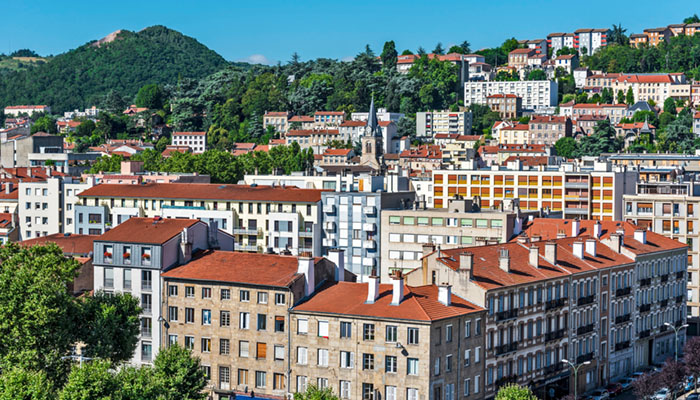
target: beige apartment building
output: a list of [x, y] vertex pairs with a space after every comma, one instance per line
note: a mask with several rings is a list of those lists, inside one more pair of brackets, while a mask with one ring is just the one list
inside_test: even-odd
[[485, 363], [483, 345], [484, 309], [452, 294], [450, 285], [405, 286], [402, 273], [394, 273], [390, 284], [379, 284], [379, 277], [372, 277], [368, 283], [333, 282], [326, 285], [313, 296], [292, 309], [290, 338], [292, 382], [294, 391], [302, 393], [311, 383], [323, 388], [328, 387], [342, 399], [410, 399], [484, 399], [483, 367]]
[[500, 117], [504, 119], [516, 119], [520, 117], [522, 113], [522, 98], [512, 94], [494, 94], [487, 97], [487, 104], [492, 111], [499, 113]]
[[529, 140], [526, 144], [543, 144], [549, 146], [553, 146], [560, 138], [572, 136], [572, 122], [570, 118], [562, 116], [543, 116], [533, 115], [528, 124], [529, 130]]
[[[209, 380], [212, 394], [216, 400], [234, 399], [236, 394], [255, 392], [259, 394], [284, 397], [294, 389], [289, 387], [289, 337], [291, 328], [288, 310], [305, 296], [311, 294], [320, 283], [335, 280], [338, 273], [346, 274], [344, 270], [338, 271], [334, 263], [324, 258], [316, 258], [217, 251], [208, 251], [188, 263], [163, 273], [163, 294], [162, 313], [166, 318], [168, 325], [164, 331], [163, 343], [177, 344], [191, 350], [199, 358]], [[353, 280], [352, 273], [346, 277]]]
[[447, 110], [433, 110], [435, 111], [420, 112], [416, 113], [416, 136], [421, 137], [426, 137], [431, 138], [438, 134], [448, 134], [471, 135], [472, 113], [468, 111], [462, 111], [454, 112]]
[[279, 112], [271, 112], [269, 111], [264, 114], [263, 121], [263, 129], [266, 130], [270, 125], [277, 132], [282, 134], [286, 134], [289, 129], [289, 123], [290, 113], [285, 111]]

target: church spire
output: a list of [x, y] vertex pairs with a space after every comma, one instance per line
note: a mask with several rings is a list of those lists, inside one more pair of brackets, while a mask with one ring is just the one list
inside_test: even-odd
[[365, 135], [370, 136], [381, 137], [381, 131], [379, 128], [378, 121], [374, 104], [374, 97], [372, 96], [371, 102], [369, 110], [367, 123]]

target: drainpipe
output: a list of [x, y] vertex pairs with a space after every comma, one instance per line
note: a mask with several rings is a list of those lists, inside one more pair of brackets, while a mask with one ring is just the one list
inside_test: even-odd
[[[461, 342], [462, 338], [461, 333], [461, 322], [463, 321], [458, 320], [457, 335], [458, 335], [457, 346], [457, 359], [458, 369], [457, 374], [456, 393], [463, 393], [464, 388], [462, 388], [462, 392], [459, 391], [460, 387], [460, 382], [462, 382], [461, 373], [461, 369], [462, 363], [461, 359], [462, 355], [461, 348]], [[469, 357], [471, 358], [471, 353]], [[471, 359], [470, 363], [471, 366]], [[457, 395], [454, 396], [457, 397]]]
[[[291, 308], [288, 303], [287, 313], [288, 327], [287, 325], [288, 340], [287, 338], [288, 348], [288, 359], [287, 363], [288, 365], [287, 370], [285, 374], [287, 378], [286, 397], [288, 399], [290, 395], [291, 377], [291, 368], [292, 346], [292, 337], [291, 332], [292, 328], [291, 311], [290, 313]], [[288, 302], [291, 301], [293, 295], [293, 291], [289, 290], [289, 298]]]

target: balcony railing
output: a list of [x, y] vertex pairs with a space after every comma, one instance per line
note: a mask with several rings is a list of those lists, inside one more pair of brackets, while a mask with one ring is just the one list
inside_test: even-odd
[[564, 306], [567, 299], [563, 298], [562, 298], [554, 300], [550, 300], [545, 303], [545, 310], [547, 311], [559, 308]]
[[593, 331], [595, 325], [592, 323], [587, 325], [579, 327], [577, 330], [577, 335], [581, 335], [589, 333]]
[[510, 319], [517, 318], [518, 314], [518, 309], [513, 309], [511, 310], [503, 311], [495, 313], [495, 317], [496, 321], [504, 321]]
[[551, 365], [546, 367], [545, 367], [544, 371], [545, 375], [548, 375], [557, 373], [562, 370], [563, 370], [564, 366], [564, 363], [555, 363]]
[[545, 341], [548, 342], [557, 340], [563, 338], [565, 334], [565, 329], [559, 329], [559, 330], [548, 332], [545, 335]]
[[142, 285], [141, 286], [142, 290], [148, 290], [148, 291], [152, 290], [152, 281], [144, 281], [146, 280], [142, 281]]
[[513, 342], [511, 343], [498, 346], [495, 347], [495, 355], [498, 356], [512, 352], [517, 351], [517, 342]]
[[614, 351], [618, 351], [629, 348], [630, 346], [630, 341], [626, 341], [624, 342], [616, 343], [615, 346]]
[[251, 229], [243, 227], [238, 227], [233, 229], [233, 233], [235, 234], [252, 235], [257, 235], [258, 231], [257, 232], [257, 228]]
[[517, 382], [517, 377], [516, 375], [512, 375], [510, 376], [505, 376], [495, 381], [495, 385], [497, 388], [508, 384]]
[[257, 252], [258, 249], [256, 245], [245, 245], [235, 244], [235, 250], [238, 251], [248, 251]]
[[631, 287], [627, 287], [625, 288], [617, 289], [616, 292], [616, 297], [628, 295], [631, 293]]
[[593, 358], [594, 354], [593, 352], [589, 352], [591, 353], [584, 354], [577, 357], [576, 362], [578, 364], [588, 361], [591, 361]]
[[631, 314], [628, 313], [628, 314], [617, 316], [615, 319], [615, 323], [617, 324], [624, 323], [630, 321], [631, 317]]
[[643, 304], [639, 306], [639, 312], [642, 313], [649, 312], [651, 308], [651, 304]]
[[642, 287], [649, 286], [651, 283], [651, 278], [644, 278], [646, 279], [641, 279], [639, 282], [639, 286]]
[[298, 237], [311, 238], [313, 237], [313, 232], [311, 231], [299, 231], [298, 235], [300, 236]]
[[577, 305], [580, 306], [590, 304], [594, 302], [596, 297], [595, 294], [592, 294], [592, 295], [581, 297], [577, 300]]

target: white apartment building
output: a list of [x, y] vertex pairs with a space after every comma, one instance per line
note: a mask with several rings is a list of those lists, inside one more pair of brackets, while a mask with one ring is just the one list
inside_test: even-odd
[[512, 94], [522, 98], [522, 108], [530, 110], [536, 110], [556, 106], [558, 101], [558, 85], [556, 81], [543, 80], [541, 81], [497, 81], [475, 82], [466, 82], [464, 85], [464, 105], [468, 107], [474, 104], [487, 105], [487, 97], [496, 94]]
[[84, 181], [77, 181], [65, 182], [63, 188], [63, 203], [65, 207], [62, 217], [63, 219], [63, 233], [77, 233], [75, 227], [75, 214], [74, 207], [79, 201], [78, 195], [84, 190], [91, 188], [94, 184], [94, 178], [89, 177]]
[[[378, 108], [376, 114], [378, 121], [392, 121], [398, 124], [398, 121], [406, 115], [402, 113], [389, 112], [384, 108]], [[353, 112], [351, 115], [351, 120], [356, 121], [361, 121], [366, 122], [368, 119], [369, 112]]]
[[552, 33], [548, 36], [547, 40], [549, 48], [552, 50], [552, 57], [556, 57], [558, 51], [565, 47], [574, 49], [574, 33]]
[[609, 29], [588, 29], [579, 29], [574, 32], [574, 46], [579, 52], [579, 56], [590, 56], [598, 49], [607, 45], [607, 38], [610, 33]]
[[198, 154], [203, 153], [206, 149], [206, 132], [173, 132], [171, 141], [173, 146], [189, 146], [194, 154]]
[[452, 112], [448, 110], [438, 111], [416, 112], [416, 137], [434, 137], [438, 134], [449, 134], [470, 135], [472, 124], [472, 113], [468, 111]]
[[63, 207], [64, 203], [62, 188], [63, 184], [62, 179], [53, 177], [44, 181], [34, 182], [19, 182], [19, 196], [18, 200], [19, 206], [20, 240], [25, 240], [63, 232], [62, 228], [63, 218]]
[[50, 106], [42, 105], [21, 105], [17, 106], [8, 106], [4, 108], [4, 114], [7, 116], [11, 116], [16, 117], [22, 114], [26, 114], [31, 116], [35, 113], [43, 113], [50, 114], [51, 110]]

